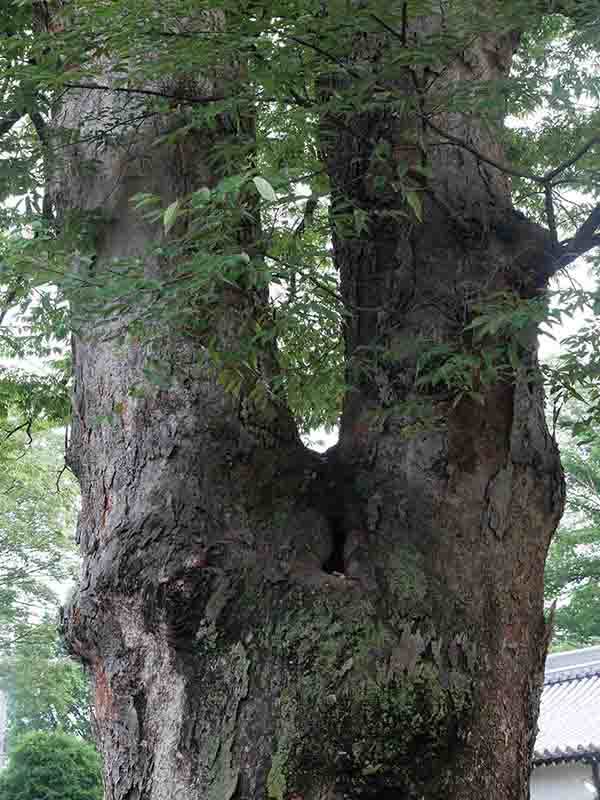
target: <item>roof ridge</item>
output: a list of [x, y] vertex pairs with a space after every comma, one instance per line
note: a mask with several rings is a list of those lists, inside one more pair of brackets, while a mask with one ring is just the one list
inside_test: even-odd
[[587, 745], [579, 745], [575, 748], [570, 746], [562, 747], [558, 746], [553, 749], [547, 747], [542, 750], [534, 750], [533, 760], [534, 766], [542, 766], [563, 761], [580, 760], [585, 758], [597, 760], [600, 753], [600, 747], [592, 742]]
[[589, 665], [581, 665], [552, 670], [553, 674], [550, 675], [546, 673], [544, 677], [544, 686], [548, 686], [560, 683], [572, 681], [596, 676], [600, 676], [600, 663], [596, 663]]

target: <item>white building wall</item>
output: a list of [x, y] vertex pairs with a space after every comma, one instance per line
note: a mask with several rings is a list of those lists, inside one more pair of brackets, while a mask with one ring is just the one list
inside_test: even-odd
[[565, 763], [538, 767], [533, 771], [530, 784], [531, 794], [531, 800], [594, 800], [595, 794], [592, 781], [592, 770], [589, 764], [577, 762], [579, 763]]

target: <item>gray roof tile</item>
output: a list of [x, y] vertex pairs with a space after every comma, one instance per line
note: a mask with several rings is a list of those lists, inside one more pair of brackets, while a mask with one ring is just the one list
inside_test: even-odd
[[534, 765], [567, 760], [576, 760], [600, 756], [600, 648], [589, 648], [582, 651], [575, 651], [548, 657], [534, 753]]

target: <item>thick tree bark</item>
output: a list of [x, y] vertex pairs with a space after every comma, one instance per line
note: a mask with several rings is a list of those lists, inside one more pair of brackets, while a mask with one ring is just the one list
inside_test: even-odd
[[[543, 614], [543, 569], [546, 550], [562, 509], [563, 489], [557, 450], [546, 429], [533, 340], [521, 349], [521, 366], [510, 379], [480, 388], [485, 402], [434, 394], [435, 426], [423, 426], [400, 405], [414, 397], [415, 359], [405, 344], [425, 336], [437, 342], [455, 342], [477, 302], [496, 290], [535, 291], [534, 263], [545, 247], [545, 235], [513, 215], [507, 179], [459, 147], [444, 145], [415, 112], [403, 118], [380, 111], [347, 117], [323, 116], [323, 157], [332, 181], [335, 256], [344, 296], [353, 315], [345, 333], [351, 390], [345, 401], [339, 445], [321, 457], [303, 447], [283, 405], [248, 413], [218, 385], [195, 338], [160, 328], [153, 344], [115, 342], [121, 324], [89, 323], [74, 342], [75, 398], [70, 460], [81, 481], [83, 499], [79, 530], [84, 560], [80, 588], [65, 616], [65, 632], [75, 652], [89, 664], [94, 681], [96, 732], [105, 763], [106, 800], [264, 800], [428, 798], [520, 800], [528, 795], [528, 774], [547, 635]], [[102, 210], [93, 274], [103, 280], [113, 258], [141, 257], [150, 275], [170, 268], [146, 251], [160, 232], [133, 213], [127, 199], [137, 191], [157, 192], [165, 203], [218, 178], [207, 164], [207, 147], [225, 131], [192, 134], [173, 150], [150, 147], [168, 123], [156, 115], [102, 152], [85, 143], [86, 126], [132, 110], [130, 97], [106, 92], [73, 91], [57, 112], [55, 128], [83, 130], [84, 135], [54, 182], [54, 199], [62, 215]], [[374, 147], [387, 141], [393, 159], [407, 150], [406, 129], [419, 127], [419, 153], [434, 175], [423, 189], [425, 223], [390, 216], [389, 210], [409, 211], [400, 191], [374, 191]], [[480, 38], [439, 80], [492, 79], [507, 71], [518, 37], [488, 34]], [[435, 123], [495, 160], [502, 154], [484, 125], [457, 114], [434, 118]], [[167, 361], [177, 352], [177, 380], [168, 390], [152, 391], [142, 371], [148, 355]], [[219, 334], [234, 344], [255, 302], [223, 303]], [[346, 199], [369, 214], [369, 231], [345, 237], [338, 210]], [[355, 49], [355, 59], [374, 60], [373, 51], [399, 45], [375, 34]], [[422, 75], [405, 74], [391, 87], [415, 98]], [[411, 36], [433, 30], [439, 19], [416, 20]], [[131, 386], [146, 386], [144, 397], [129, 396]], [[413, 104], [426, 112], [433, 95]], [[215, 89], [200, 80], [197, 95]], [[113, 423], [97, 422], [119, 410]], [[82, 168], [94, 157], [96, 170]]]

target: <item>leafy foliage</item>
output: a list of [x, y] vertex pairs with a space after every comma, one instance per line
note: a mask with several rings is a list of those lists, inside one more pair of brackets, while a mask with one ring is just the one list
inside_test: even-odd
[[24, 734], [36, 731], [60, 731], [86, 739], [91, 740], [91, 713], [88, 681], [81, 665], [75, 662], [65, 654], [58, 638], [55, 618], [34, 626], [34, 635], [16, 644], [12, 654], [0, 664], [0, 684], [8, 696], [9, 726], [9, 740], [15, 741]]
[[59, 478], [63, 435], [60, 431], [25, 428], [15, 431], [3, 444], [0, 477], [0, 652], [9, 653], [16, 643], [25, 639], [31, 642], [39, 639], [41, 646], [46, 640], [46, 633], [37, 624], [44, 613], [57, 608], [56, 586], [71, 577], [76, 564], [73, 537], [74, 517], [76, 512], [77, 492], [74, 478], [66, 471]]
[[563, 461], [567, 483], [567, 508], [564, 521], [555, 536], [551, 545], [546, 566], [545, 582], [547, 599], [559, 601], [555, 613], [555, 642], [559, 645], [566, 643], [576, 647], [600, 642], [600, 433], [597, 428], [588, 426], [587, 435], [572, 441], [563, 451]]
[[[19, 198], [3, 207], [2, 271], [3, 303], [32, 326], [25, 336], [2, 328], [3, 348], [12, 355], [47, 352], [85, 321], [70, 319], [64, 299], [78, 297], [78, 306], [109, 320], [127, 317], [130, 336], [150, 335], [157, 318], [197, 339], [199, 349], [210, 355], [221, 380], [233, 393], [249, 385], [256, 401], [285, 392], [302, 429], [335, 424], [350, 376], [344, 372], [340, 331], [356, 312], [348, 298], [340, 298], [331, 259], [330, 188], [323, 169], [319, 123], [326, 115], [340, 119], [354, 113], [414, 114], [425, 127], [434, 123], [390, 78], [406, 67], [435, 75], [484, 30], [523, 30], [513, 74], [497, 81], [436, 81], [436, 112], [459, 111], [486, 119], [504, 145], [517, 205], [563, 238], [556, 259], [567, 264], [574, 250], [586, 252], [576, 234], [596, 211], [599, 187], [598, 150], [598, 33], [595, 2], [553, 3], [533, 14], [530, 1], [508, 0], [488, 11], [461, 0], [448, 7], [443, 31], [414, 45], [402, 39], [407, 18], [436, 11], [426, 0], [411, 0], [407, 4], [329, 2], [326, 7], [316, 0], [257, 2], [171, 0], [162, 4], [159, 17], [151, 0], [57, 4], [50, 26], [38, 3], [33, 26], [30, 4], [12, 0], [0, 22], [4, 27], [0, 57], [5, 83], [0, 108], [3, 151], [10, 155], [0, 165], [4, 196]], [[135, 259], [113, 265], [109, 282], [93, 275], [95, 218], [60, 220], [60, 231], [45, 194], [48, 163], [59, 171], [63, 151], [76, 142], [53, 142], [48, 159], [47, 119], [54, 99], [80, 86], [99, 93], [107, 90], [97, 65], [105, 54], [128, 67], [111, 87], [127, 97], [120, 117], [93, 121], [99, 149], [118, 144], [124, 130], [159, 112], [173, 118], [171, 130], [156, 143], [174, 148], [189, 132], [227, 123], [234, 134], [213, 157], [225, 166], [219, 185], [198, 187], [161, 209], [151, 194], [135, 198], [139, 212], [162, 223], [164, 235], [156, 251], [171, 264], [168, 279], [149, 278]], [[487, 352], [482, 340], [477, 353], [459, 357], [474, 321], [467, 318], [465, 334], [445, 355], [437, 350], [424, 358], [435, 361], [436, 376], [421, 374], [415, 390], [426, 394], [438, 380], [455, 396], [478, 390], [469, 376], [488, 363], [505, 380], [511, 373], [510, 353]], [[220, 352], [209, 333], [224, 288], [272, 298], [237, 352]], [[187, 93], [185, 75], [210, 74], [215, 64], [231, 63], [232, 53], [246, 71], [235, 96], [193, 97]], [[349, 48], [363, 36], [393, 35], [402, 46], [383, 52], [376, 67], [348, 58]], [[336, 225], [358, 238], [370, 229], [369, 211], [346, 199], [336, 198]], [[406, 198], [405, 216], [422, 216], [422, 191], [406, 164], [399, 162], [393, 188]], [[278, 344], [279, 368], [266, 377], [256, 366], [267, 342]], [[261, 238], [247, 253], [240, 231], [261, 213]], [[172, 367], [148, 364], [148, 379], [163, 389], [173, 379]], [[573, 312], [573, 296], [557, 291], [555, 303], [565, 315]], [[573, 341], [567, 349], [581, 371], [592, 376]], [[209, 25], [202, 11], [222, 11], [227, 25]], [[568, 368], [551, 378], [564, 389], [573, 385]], [[540, 323], [539, 307], [521, 308], [527, 323]], [[390, 156], [382, 142], [374, 150], [374, 158], [389, 164]], [[13, 394], [23, 375], [10, 375], [6, 391]], [[60, 378], [47, 389], [64, 399]], [[508, 112], [510, 125], [502, 130], [497, 121]], [[77, 270], [66, 254], [77, 250]], [[256, 122], [248, 122], [248, 108], [256, 111]], [[81, 264], [89, 265], [88, 278], [82, 278]], [[181, 21], [198, 19], [192, 30]], [[388, 179], [378, 176], [383, 193]]]
[[0, 776], [0, 794], [4, 800], [33, 800], [38, 797], [47, 800], [102, 800], [102, 788], [99, 757], [92, 745], [76, 737], [63, 733], [34, 732], [24, 736], [9, 754], [8, 766]]

